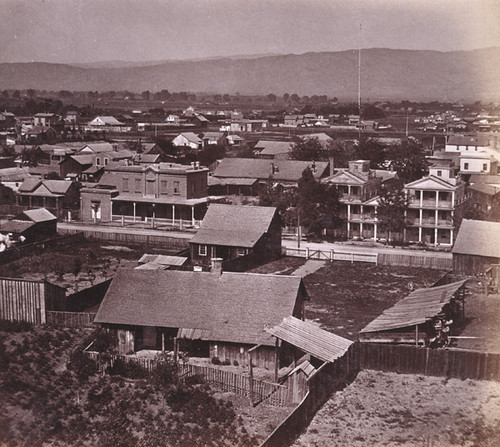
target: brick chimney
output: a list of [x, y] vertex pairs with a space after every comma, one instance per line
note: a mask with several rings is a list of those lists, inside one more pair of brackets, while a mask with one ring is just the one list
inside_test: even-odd
[[333, 175], [334, 173], [334, 168], [335, 170], [334, 163], [334, 157], [329, 157], [329, 175]]
[[222, 265], [223, 259], [221, 258], [211, 258], [211, 273], [212, 273], [220, 275], [222, 274]]

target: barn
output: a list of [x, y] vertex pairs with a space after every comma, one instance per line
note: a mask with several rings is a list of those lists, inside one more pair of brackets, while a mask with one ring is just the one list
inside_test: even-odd
[[123, 269], [117, 272], [99, 308], [94, 322], [117, 333], [118, 354], [131, 354], [141, 350], [182, 351], [191, 356], [217, 358], [221, 361], [237, 362], [243, 366], [248, 366], [250, 348], [254, 365], [271, 369], [276, 365], [275, 339], [264, 330], [279, 323], [287, 316], [304, 317], [304, 303], [308, 296], [301, 278], [293, 276], [224, 272], [201, 272], [170, 270]]
[[485, 273], [490, 266], [496, 264], [500, 264], [500, 222], [494, 222], [475, 220], [463, 219], [458, 233], [457, 238], [452, 250], [453, 260], [453, 269], [454, 273], [469, 275], [480, 274]]

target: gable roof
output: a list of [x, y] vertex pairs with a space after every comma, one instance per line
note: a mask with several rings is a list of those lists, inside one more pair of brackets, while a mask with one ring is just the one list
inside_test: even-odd
[[[258, 159], [236, 158], [224, 158], [216, 168], [213, 175], [217, 177], [250, 178], [256, 178], [260, 180], [265, 180], [270, 179], [278, 181], [298, 182], [306, 168], [312, 168], [312, 163], [307, 161], [287, 160], [274, 160]], [[315, 162], [316, 170], [313, 177], [318, 178], [323, 176], [328, 168], [329, 162]]]
[[463, 219], [454, 245], [452, 251], [453, 254], [462, 254], [480, 256], [500, 258], [500, 222], [494, 222], [475, 220]]
[[57, 217], [50, 212], [44, 208], [40, 208], [36, 209], [26, 210], [19, 215], [14, 219], [21, 220], [29, 220], [35, 223], [50, 221], [58, 219]]
[[72, 186], [73, 182], [65, 180], [44, 180], [43, 185], [51, 192], [55, 194], [65, 194], [71, 186]]
[[314, 323], [301, 320], [292, 316], [288, 316], [278, 325], [272, 328], [266, 329], [267, 332], [280, 339], [325, 362], [332, 362], [336, 359], [344, 355], [353, 342], [349, 340], [322, 329]]
[[273, 141], [259, 140], [254, 147], [256, 149], [261, 149], [259, 154], [264, 155], [273, 155], [284, 154], [289, 153], [292, 149], [293, 142], [281, 141]]
[[105, 142], [101, 142], [97, 143], [88, 143], [81, 147], [78, 152], [80, 153], [83, 152], [83, 153], [91, 151], [95, 153], [110, 152], [114, 150], [113, 146], [111, 143]]
[[22, 183], [19, 188], [19, 192], [29, 192], [33, 191], [40, 185], [42, 181], [38, 178], [34, 177], [27, 177]]
[[98, 116], [91, 120], [91, 123], [95, 121], [95, 120], [99, 120], [103, 122], [106, 125], [124, 125], [114, 117], [112, 116]]
[[181, 133], [173, 140], [182, 136], [183, 137], [190, 142], [197, 144], [201, 144], [203, 142], [202, 141], [195, 133], [191, 132], [183, 132], [185, 133]]
[[430, 176], [423, 177], [407, 184], [405, 184], [405, 189], [411, 189], [413, 188], [435, 190], [433, 189], [456, 189], [456, 186], [449, 183], [444, 180], [432, 175], [428, 175]]
[[367, 175], [364, 175], [350, 171], [346, 168], [341, 168], [334, 174], [321, 180], [325, 183], [338, 184], [346, 184], [363, 185], [368, 182], [369, 178]]
[[467, 280], [463, 280], [453, 283], [435, 287], [418, 289], [411, 293], [407, 296], [388, 309], [384, 310], [382, 314], [376, 318], [360, 331], [360, 333], [365, 333], [392, 330], [420, 324], [430, 320], [441, 312], [444, 306], [450, 302], [454, 295], [464, 284]]
[[202, 222], [200, 230], [196, 233], [190, 241], [190, 243], [243, 247], [250, 248], [254, 246], [257, 242], [268, 230], [277, 211], [275, 207], [266, 207], [242, 205], [230, 205], [213, 203], [209, 206]]
[[281, 275], [271, 275], [225, 272], [221, 274], [183, 271], [122, 269], [117, 272], [100, 306], [95, 319], [95, 323], [177, 328], [182, 329], [199, 330], [199, 336], [204, 340], [232, 342], [237, 343], [274, 345], [274, 341], [265, 331], [265, 327], [277, 325], [284, 317], [292, 315], [299, 292], [304, 286], [300, 277]]

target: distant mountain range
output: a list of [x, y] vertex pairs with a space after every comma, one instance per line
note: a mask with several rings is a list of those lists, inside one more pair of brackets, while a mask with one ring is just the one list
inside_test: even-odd
[[[0, 63], [0, 89], [20, 89], [89, 91], [129, 90], [135, 92], [160, 90], [241, 94], [275, 94], [324, 95], [335, 96], [342, 100], [356, 100], [358, 87], [358, 50], [299, 54], [229, 57], [185, 61], [143, 62], [134, 63], [119, 61], [79, 65], [44, 63]], [[492, 101], [500, 99], [500, 47], [468, 51], [450, 52], [379, 49], [362, 49], [361, 60], [362, 80], [361, 94], [363, 100], [483, 100]]]

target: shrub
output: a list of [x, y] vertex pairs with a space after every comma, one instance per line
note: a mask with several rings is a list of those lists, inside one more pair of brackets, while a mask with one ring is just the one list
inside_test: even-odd
[[79, 380], [87, 380], [90, 376], [95, 375], [98, 371], [97, 364], [79, 349], [76, 349], [70, 356], [70, 360], [68, 364], [68, 369], [73, 371], [76, 375]]
[[235, 359], [233, 362], [233, 366], [239, 366], [239, 362]]
[[34, 326], [30, 323], [23, 321], [18, 321], [0, 320], [0, 329], [1, 331], [10, 332], [26, 332], [30, 331], [33, 327]]
[[229, 359], [225, 359], [222, 363], [223, 365], [227, 366], [231, 365], [231, 361]]
[[215, 365], [220, 365], [221, 363], [220, 359], [218, 358], [220, 357], [215, 356], [213, 358], [212, 356], [211, 363]]

